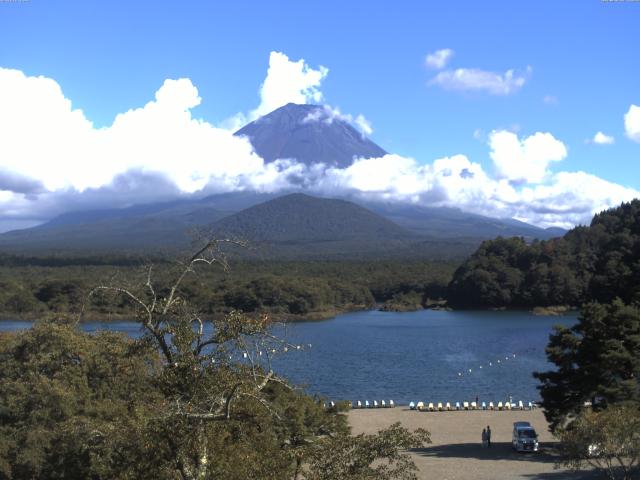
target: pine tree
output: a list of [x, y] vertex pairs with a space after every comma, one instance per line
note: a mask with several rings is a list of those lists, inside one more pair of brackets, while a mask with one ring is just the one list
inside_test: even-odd
[[554, 430], [579, 413], [586, 402], [590, 402], [596, 411], [601, 410], [610, 405], [626, 402], [640, 402], [638, 378], [640, 374], [640, 307], [632, 305], [626, 305], [617, 298], [610, 304], [591, 303], [584, 306], [578, 323], [571, 328], [557, 327], [546, 350], [548, 359], [557, 366], [557, 370], [533, 374], [543, 383], [539, 387], [542, 397], [546, 416]]

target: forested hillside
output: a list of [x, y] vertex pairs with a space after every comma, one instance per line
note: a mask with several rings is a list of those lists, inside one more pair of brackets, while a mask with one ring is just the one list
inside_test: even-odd
[[558, 305], [578, 306], [588, 300], [608, 302], [619, 296], [626, 303], [640, 301], [640, 200], [635, 200], [618, 207], [595, 215], [590, 225], [574, 228], [561, 238], [527, 244], [522, 238], [487, 240], [455, 273], [448, 290], [448, 303], [460, 307], [528, 307]]
[[[236, 309], [251, 313], [272, 313], [291, 318], [322, 318], [353, 309], [372, 308], [375, 303], [384, 303], [387, 309], [418, 308], [445, 295], [447, 285], [457, 264], [453, 263], [421, 261], [347, 261], [283, 262], [236, 262], [229, 274], [215, 270], [206, 270], [185, 282], [183, 294], [208, 315]], [[36, 318], [45, 313], [73, 313], [79, 311], [86, 301], [89, 290], [101, 284], [142, 281], [147, 274], [150, 260], [132, 257], [42, 258], [14, 257], [0, 257], [0, 315], [10, 318], [22, 317]], [[95, 301], [85, 306], [86, 317], [103, 319], [133, 313], [132, 305], [126, 302], [102, 303]], [[159, 278], [170, 275], [177, 264], [166, 259], [162, 262], [154, 260], [154, 274]]]

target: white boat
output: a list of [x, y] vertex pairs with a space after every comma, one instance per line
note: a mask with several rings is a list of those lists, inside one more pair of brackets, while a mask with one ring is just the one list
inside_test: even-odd
[[409, 404], [409, 409], [411, 410], [415, 410], [416, 408], [416, 406], [414, 402], [412, 400]]

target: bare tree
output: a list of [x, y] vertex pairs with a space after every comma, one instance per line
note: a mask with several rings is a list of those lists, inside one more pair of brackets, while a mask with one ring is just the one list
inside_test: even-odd
[[162, 416], [166, 418], [179, 418], [191, 427], [193, 441], [184, 443], [173, 442], [172, 448], [177, 467], [183, 478], [191, 480], [208, 478], [208, 468], [212, 460], [207, 441], [207, 424], [232, 419], [234, 404], [239, 401], [252, 402], [251, 408], [261, 408], [273, 415], [278, 415], [262, 392], [270, 382], [277, 382], [289, 388], [288, 383], [276, 375], [271, 366], [273, 356], [291, 349], [300, 350], [303, 346], [291, 344], [270, 333], [271, 319], [266, 315], [250, 317], [235, 311], [221, 318], [204, 319], [182, 294], [181, 288], [187, 277], [196, 274], [199, 267], [217, 265], [228, 271], [228, 264], [222, 248], [226, 244], [244, 246], [242, 242], [231, 240], [212, 240], [181, 264], [173, 281], [161, 290], [154, 282], [152, 265], [148, 267], [145, 281], [141, 288], [112, 285], [99, 285], [90, 292], [90, 298], [104, 292], [122, 296], [136, 306], [137, 316], [147, 339], [157, 346], [166, 364], [162, 381], [167, 400]]
[[[248, 315], [235, 311], [223, 316], [205, 319], [184, 294], [183, 287], [187, 277], [197, 275], [199, 268], [216, 265], [228, 271], [228, 264], [222, 248], [226, 245], [244, 245], [235, 240], [214, 240], [208, 242], [175, 270], [172, 281], [162, 287], [155, 283], [153, 267], [148, 266], [142, 285], [123, 286], [116, 283], [100, 285], [91, 291], [90, 298], [101, 294], [113, 294], [135, 305], [138, 319], [144, 332], [143, 338], [157, 348], [165, 362], [157, 382], [164, 401], [158, 407], [152, 435], [161, 436], [176, 475], [185, 480], [229, 478], [229, 471], [244, 466], [225, 467], [225, 446], [246, 437], [265, 440], [274, 455], [262, 454], [260, 478], [299, 478], [343, 480], [345, 469], [339, 468], [327, 473], [322, 457], [340, 452], [341, 465], [348, 467], [349, 478], [412, 479], [415, 468], [401, 449], [421, 446], [428, 441], [428, 432], [422, 430], [412, 433], [397, 426], [376, 436], [351, 437], [344, 416], [336, 409], [325, 410], [319, 402], [294, 389], [272, 369], [272, 358], [285, 352], [303, 350], [305, 346], [292, 343], [272, 333], [273, 322], [268, 315]], [[261, 446], [250, 441], [245, 451], [248, 458], [252, 449], [260, 450]], [[370, 467], [371, 462], [387, 461], [384, 467]]]

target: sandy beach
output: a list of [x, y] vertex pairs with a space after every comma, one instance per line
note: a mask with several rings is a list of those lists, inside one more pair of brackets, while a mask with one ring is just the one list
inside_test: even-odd
[[[419, 471], [418, 478], [423, 479], [454, 480], [468, 479], [483, 480], [540, 480], [598, 478], [586, 472], [574, 473], [562, 468], [557, 470], [554, 449], [556, 440], [549, 431], [542, 410], [522, 411], [478, 411], [422, 412], [412, 411], [405, 407], [352, 410], [347, 414], [354, 434], [375, 432], [397, 422], [410, 429], [421, 427], [430, 431], [432, 443], [428, 447], [411, 453]], [[517, 453], [511, 447], [512, 424], [516, 421], [529, 421], [539, 434], [540, 453]], [[488, 424], [492, 428], [492, 448], [483, 448], [481, 444], [481, 432]]]

